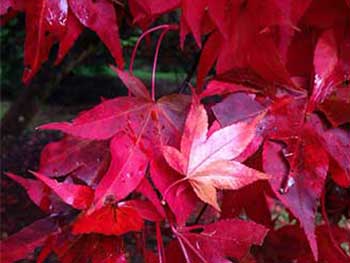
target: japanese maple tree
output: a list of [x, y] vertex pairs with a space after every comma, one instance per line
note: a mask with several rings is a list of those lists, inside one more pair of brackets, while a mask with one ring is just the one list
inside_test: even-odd
[[[59, 46], [56, 63], [60, 63], [85, 28], [93, 30], [107, 47], [116, 63], [112, 68], [128, 89], [129, 95], [106, 100], [79, 115], [73, 121], [44, 124], [37, 129], [61, 131], [64, 135], [61, 140], [47, 144], [41, 154], [39, 171], [29, 171], [31, 177], [23, 177], [9, 172], [5, 174], [26, 189], [29, 198], [48, 215], [1, 242], [1, 261], [5, 263], [31, 257], [37, 247], [41, 249], [34, 258], [42, 263], [53, 253], [59, 262], [133, 262], [141, 254], [144, 262], [204, 262], [209, 263], [244, 262], [350, 262], [350, 0], [170, 0], [166, 1], [156, 0], [3, 0], [0, 6], [1, 24], [5, 23], [18, 12], [25, 12], [26, 38], [24, 45], [24, 83], [30, 82], [47, 59], [54, 44]], [[170, 30], [178, 33], [180, 47], [185, 47], [189, 41], [196, 42], [200, 55], [195, 80], [175, 93], [159, 97], [156, 88], [156, 67], [161, 42]], [[155, 49], [151, 83], [149, 88], [132, 73], [137, 48], [143, 39], [156, 31], [160, 33]], [[119, 37], [118, 17], [127, 13], [132, 15], [134, 24], [144, 31], [136, 45], [131, 58], [129, 70], [124, 70], [124, 59]], [[179, 16], [178, 23], [153, 26], [159, 18], [171, 12]]]

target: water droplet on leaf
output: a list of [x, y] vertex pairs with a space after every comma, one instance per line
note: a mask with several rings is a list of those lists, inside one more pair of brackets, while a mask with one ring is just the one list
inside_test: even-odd
[[279, 192], [281, 194], [287, 194], [289, 192], [290, 188], [294, 186], [295, 182], [294, 178], [289, 176], [287, 181], [284, 185], [280, 187]]

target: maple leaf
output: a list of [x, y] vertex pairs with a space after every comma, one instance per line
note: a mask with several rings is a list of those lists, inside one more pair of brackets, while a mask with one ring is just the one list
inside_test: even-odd
[[338, 61], [337, 54], [337, 46], [333, 30], [329, 30], [324, 32], [320, 38], [315, 49], [314, 61], [315, 73], [315, 84], [312, 95], [310, 99], [309, 111], [311, 111], [315, 108], [315, 104], [322, 102], [327, 97], [334, 87], [335, 82], [328, 83], [324, 83], [327, 81], [327, 77], [334, 71]]
[[107, 0], [68, 0], [69, 5], [73, 12], [80, 22], [80, 23], [94, 31], [95, 31], [108, 48], [114, 58], [116, 62], [119, 67], [124, 68], [124, 63], [121, 45], [119, 37], [119, 30], [117, 22], [117, 18], [114, 6], [112, 2]]
[[320, 36], [315, 50], [314, 59], [315, 75], [313, 91], [310, 99], [309, 108], [309, 113], [317, 107], [322, 110], [334, 126], [338, 126], [342, 124], [350, 122], [350, 113], [349, 109], [350, 91], [346, 88], [349, 81], [350, 54], [348, 46], [350, 45], [350, 37], [346, 37], [350, 31], [350, 27], [348, 26], [343, 30], [345, 38], [337, 41], [335, 36], [336, 31], [332, 29], [326, 31]]
[[75, 42], [83, 31], [84, 27], [79, 21], [74, 14], [71, 9], [69, 7], [67, 17], [66, 28], [65, 32], [60, 38], [59, 44], [59, 48], [55, 62], [55, 65], [59, 64], [63, 60], [65, 56], [73, 46]]
[[62, 1], [58, 0], [51, 1], [43, 0], [30, 0], [25, 2], [26, 24], [26, 33], [24, 57], [25, 70], [23, 76], [23, 81], [26, 83], [37, 73], [42, 63], [47, 60], [51, 48], [57, 40], [58, 40], [65, 34], [68, 11], [68, 4], [66, 0]]
[[121, 136], [115, 136], [112, 140], [110, 145], [112, 157], [111, 164], [107, 172], [103, 177], [95, 189], [94, 206], [94, 211], [100, 208], [107, 202], [118, 201], [124, 198], [136, 188], [144, 177], [146, 169], [148, 164], [148, 160], [142, 151], [137, 146], [137, 144], [133, 143], [129, 137], [125, 135]]
[[217, 59], [218, 55], [219, 56], [222, 38], [222, 37], [218, 31], [215, 31], [211, 34], [210, 34], [203, 47], [201, 51], [200, 59], [199, 59], [196, 82], [197, 87], [201, 89], [203, 85], [205, 77], [209, 72]]
[[4, 0], [0, 5], [0, 15], [2, 15], [6, 14], [8, 10], [12, 5], [12, 0]]
[[226, 82], [215, 80], [211, 80], [213, 81], [210, 81], [206, 87], [206, 88], [200, 95], [201, 99], [210, 96], [214, 96], [221, 95], [221, 96], [242, 91], [247, 92], [254, 93], [257, 91], [255, 90], [242, 85]]
[[[240, 121], [243, 121], [260, 114], [266, 110], [264, 106], [256, 100], [256, 96], [253, 94], [249, 94], [242, 92], [236, 92], [226, 97], [219, 103], [215, 104], [212, 108], [213, 112], [218, 120], [220, 120], [220, 124], [224, 126], [224, 127]], [[229, 85], [233, 84], [227, 83]]]
[[55, 193], [44, 183], [38, 180], [31, 179], [16, 175], [12, 173], [4, 173], [19, 184], [25, 189], [28, 195], [32, 202], [38, 206], [42, 211], [47, 212], [57, 213], [62, 211], [67, 210], [67, 207]]
[[114, 207], [111, 205], [107, 205], [90, 214], [84, 214], [77, 218], [73, 226], [73, 234], [96, 233], [107, 235], [121, 235], [128, 232], [133, 231], [140, 231], [143, 226], [143, 220], [139, 215], [136, 209], [127, 205], [120, 205], [120, 207]]
[[263, 163], [264, 171], [272, 175], [269, 182], [276, 195], [282, 202], [301, 222], [315, 258], [316, 260], [318, 256], [318, 252], [315, 234], [315, 213], [325, 182], [329, 166], [329, 156], [326, 150], [322, 145], [322, 138], [318, 132], [319, 128], [313, 115], [306, 115], [308, 99], [304, 96], [292, 97], [287, 96], [275, 101], [270, 107], [270, 111], [271, 115], [267, 115], [265, 125], [266, 131], [265, 138], [276, 140], [283, 142], [284, 146], [268, 140], [264, 142]]
[[[288, 262], [297, 260], [297, 262], [315, 262], [311, 252], [307, 245], [307, 241], [301, 228], [297, 225], [287, 225], [277, 230], [273, 230], [268, 233], [262, 246], [258, 252], [258, 257], [263, 258], [264, 262], [270, 262], [274, 263], [283, 262]], [[336, 237], [336, 244], [333, 242], [329, 235], [328, 227], [325, 225], [321, 225], [317, 227], [316, 233], [318, 246], [320, 247], [320, 261], [328, 262], [343, 263], [348, 262], [348, 257], [334, 247], [335, 245], [337, 246], [342, 242], [349, 240], [349, 230], [335, 226], [331, 228]]]
[[[45, 243], [38, 257], [37, 262], [41, 263], [45, 262], [45, 260], [53, 251], [60, 261], [64, 263], [74, 262], [78, 261], [84, 263], [92, 262], [96, 263], [101, 262], [108, 263], [106, 262], [127, 263], [123, 241], [119, 236], [107, 236], [96, 234], [94, 234], [75, 236], [65, 231], [52, 235]], [[84, 251], [84, 253], [80, 252]]]
[[114, 68], [126, 86], [135, 97], [119, 97], [114, 99], [106, 100], [92, 109], [82, 113], [71, 123], [66, 122], [58, 123], [50, 123], [39, 127], [39, 129], [59, 130], [74, 136], [89, 139], [96, 139], [101, 140], [111, 138], [119, 132], [125, 132], [141, 144], [146, 144], [141, 148], [145, 151], [158, 152], [151, 149], [158, 148], [164, 143], [171, 144], [175, 144], [180, 138], [185, 119], [184, 115], [187, 111], [190, 101], [190, 97], [186, 95], [176, 94], [163, 97], [155, 102], [151, 99], [148, 92], [142, 82], [131, 74]]
[[[345, 263], [349, 261], [350, 257], [348, 253], [344, 250], [343, 251], [340, 244], [345, 243], [350, 240], [350, 233], [349, 229], [341, 227], [334, 225], [330, 227], [326, 225], [319, 225], [316, 230], [317, 240], [320, 252], [320, 260], [337, 263]], [[330, 235], [330, 231], [335, 236], [331, 237]]]
[[315, 115], [311, 115], [311, 121], [314, 128], [318, 136], [323, 149], [328, 152], [329, 160], [329, 172], [335, 182], [340, 186], [345, 188], [349, 186], [350, 182], [350, 168], [348, 165], [350, 158], [349, 149], [350, 151], [350, 133], [347, 129], [341, 128], [335, 128], [327, 129], [323, 123], [320, 118]]
[[39, 173], [35, 172], [30, 172], [37, 178], [44, 183], [58, 195], [64, 202], [73, 207], [77, 209], [87, 209], [90, 205], [92, 201], [93, 195], [93, 191], [89, 186], [79, 185], [71, 183], [65, 183], [67, 182], [60, 183], [53, 179], [51, 179]]
[[272, 227], [273, 225], [271, 218], [271, 213], [265, 196], [268, 188], [268, 183], [263, 181], [259, 181], [244, 187], [238, 190], [232, 191], [224, 191], [221, 209], [222, 209], [221, 218], [227, 219], [228, 218], [234, 218], [240, 215], [243, 210], [247, 216], [255, 222], [264, 225], [268, 227]]
[[[297, 225], [288, 225], [276, 230], [271, 230], [267, 235], [261, 248], [259, 248], [258, 255], [264, 258], [264, 262], [276, 262], [290, 261], [301, 257], [306, 254], [310, 254], [310, 249], [308, 248], [307, 241], [304, 234], [302, 229]], [[310, 262], [314, 262], [312, 258]], [[289, 245], [293, 243], [293, 246]]]
[[163, 0], [129, 0], [128, 3], [130, 7], [130, 10], [132, 14], [134, 19], [134, 23], [139, 24], [142, 29], [146, 29], [157, 17], [174, 9], [179, 5], [181, 1], [179, 0], [161, 1]]
[[119, 36], [119, 32], [115, 10], [113, 3], [107, 0], [90, 1], [72, 0], [55, 0], [51, 1], [45, 0], [11, 1], [7, 1], [1, 5], [0, 14], [5, 15], [10, 6], [17, 11], [24, 11], [26, 15], [26, 36], [24, 48], [24, 60], [25, 68], [23, 76], [23, 82], [28, 83], [39, 70], [41, 66], [48, 58], [51, 49], [55, 43], [59, 43], [59, 50], [57, 55], [56, 64], [60, 63], [66, 54], [70, 49], [82, 31], [84, 26], [96, 32], [109, 49], [117, 64], [123, 69], [124, 63]]
[[147, 177], [144, 177], [144, 178], [135, 190], [136, 192], [140, 193], [150, 201], [160, 215], [164, 218], [165, 218], [165, 212], [163, 206], [162, 206], [158, 196], [153, 186], [149, 181]]
[[330, 163], [330, 167], [329, 169], [333, 179], [337, 184], [343, 187], [350, 187], [350, 169], [349, 165], [350, 161], [350, 132], [344, 129], [339, 128], [335, 128], [325, 131], [322, 135], [324, 141], [323, 145], [328, 152], [331, 159]]
[[121, 202], [116, 205], [107, 205], [91, 213], [83, 213], [78, 217], [73, 226], [73, 234], [94, 233], [98, 233], [106, 235], [120, 235], [132, 231], [140, 231], [143, 227], [143, 219], [154, 221], [160, 220], [161, 217], [150, 203], [146, 201], [133, 200]]
[[92, 109], [82, 113], [71, 123], [66, 122], [58, 123], [51, 123], [40, 126], [39, 129], [59, 130], [71, 135], [87, 139], [97, 139], [101, 140], [110, 138], [120, 131], [124, 130], [129, 120], [136, 114], [143, 115], [149, 105], [142, 99], [131, 97], [122, 97], [113, 99], [106, 100]]
[[[264, 146], [263, 161], [264, 171], [273, 176], [268, 180], [275, 194], [282, 202], [300, 221], [303, 226], [316, 259], [318, 254], [314, 223], [317, 204], [321, 194], [327, 174], [329, 165], [329, 157], [325, 146], [322, 146], [323, 138], [319, 134], [317, 125], [312, 115], [306, 116], [307, 106], [309, 101], [305, 94], [294, 96], [283, 96], [277, 99], [268, 107], [269, 112], [263, 120], [261, 126], [258, 136], [265, 138]], [[255, 102], [250, 104], [245, 114], [241, 115], [244, 111], [234, 111], [230, 118], [221, 113], [221, 111], [217, 111], [217, 117], [225, 124], [229, 124], [238, 119], [250, 118], [250, 110], [254, 115], [255, 107], [259, 105]], [[272, 139], [283, 142], [284, 148], [276, 142], [268, 141]]]
[[[338, 245], [349, 239], [348, 231], [337, 227], [316, 226], [315, 219], [321, 192], [328, 193], [325, 184], [327, 173], [338, 186], [349, 186], [349, 63], [349, 1], [309, 0], [265, 1], [197, 0], [193, 3], [188, 0], [151, 1], [129, 0], [128, 4], [135, 22], [145, 29], [158, 17], [179, 7], [181, 12], [180, 41], [181, 46], [187, 34], [192, 34], [198, 47], [204, 43], [197, 72], [197, 86], [200, 99], [218, 95], [222, 101], [213, 106], [208, 104], [208, 114], [195, 96], [188, 116], [189, 96], [179, 95], [164, 96], [156, 101], [141, 81], [130, 73], [114, 69], [127, 87], [131, 96], [104, 101], [96, 107], [79, 115], [72, 123], [53, 123], [42, 127], [60, 130], [76, 137], [67, 136], [63, 140], [48, 145], [42, 153], [39, 171], [35, 174], [40, 180], [27, 179], [11, 174], [7, 175], [23, 186], [32, 200], [45, 211], [69, 217], [68, 225], [63, 222], [59, 232], [50, 233], [38, 258], [41, 263], [53, 250], [61, 262], [128, 262], [121, 235], [133, 231], [141, 231], [145, 220], [155, 222], [158, 254], [143, 248], [145, 260], [152, 262], [256, 262], [313, 261], [347, 262]], [[59, 47], [56, 63], [60, 62], [85, 27], [96, 32], [109, 49], [119, 66], [123, 66], [115, 6], [122, 3], [106, 0], [28, 0], [3, 0], [0, 6], [1, 24], [19, 11], [26, 11], [25, 81], [31, 79], [46, 59], [53, 45], [58, 43]], [[254, 257], [248, 252], [252, 244], [260, 245], [268, 229], [254, 223], [237, 220], [217, 220], [219, 207], [217, 197], [218, 189], [231, 190], [222, 192], [221, 218], [237, 216], [243, 209], [248, 217], [269, 227], [273, 227], [265, 194], [278, 199], [301, 223], [271, 231], [262, 247], [254, 247]], [[340, 195], [337, 185], [329, 198], [337, 212], [327, 211], [335, 222], [347, 205], [347, 194]], [[28, 247], [16, 249], [13, 245], [19, 240], [14, 238], [9, 247], [11, 262], [23, 257], [37, 245], [35, 239], [28, 240]], [[190, 215], [203, 205], [200, 200], [214, 207], [196, 215], [195, 222], [215, 222], [208, 225], [185, 226]], [[162, 235], [169, 232], [160, 226], [166, 218], [177, 240], [170, 241], [164, 252]], [[209, 83], [205, 91], [201, 91], [205, 78], [216, 62], [217, 75]], [[123, 202], [123, 198], [134, 198], [140, 193], [150, 201], [130, 200]], [[84, 211], [74, 221], [70, 220], [77, 212], [62, 202]], [[161, 207], [158, 190], [165, 201]], [[136, 234], [137, 245], [143, 241]], [[330, 230], [334, 237], [328, 235]]]
[[253, 244], [257, 245], [261, 244], [268, 231], [265, 227], [252, 222], [235, 219], [223, 220], [207, 225], [197, 225], [189, 227], [185, 227], [174, 231], [175, 234], [182, 247], [186, 260], [194, 260], [194, 262], [208, 262], [206, 263], [226, 262], [228, 258], [240, 260], [242, 258], [247, 254], [249, 249]]
[[57, 226], [50, 217], [49, 217], [35, 221], [35, 222], [30, 225], [25, 227], [15, 234], [10, 236], [6, 239], [1, 241], [1, 249], [0, 254], [1, 258], [1, 262], [6, 263], [12, 263], [25, 258], [29, 255], [33, 253], [34, 249], [41, 246], [44, 243], [48, 236], [50, 234], [57, 230]]
[[26, 190], [28, 195], [33, 202], [44, 211], [49, 211], [49, 208], [51, 204], [51, 201], [49, 197], [50, 193], [50, 189], [43, 183], [40, 181], [26, 178], [16, 175], [12, 173], [5, 173], [6, 175], [19, 184]]
[[[198, 83], [200, 86], [203, 78], [217, 60], [216, 70], [219, 75], [234, 69], [248, 68], [253, 70], [266, 80], [286, 84], [292, 89], [296, 89], [290, 79], [282, 61], [276, 45], [271, 37], [270, 30], [273, 26], [290, 24], [289, 17], [282, 11], [284, 7], [279, 5], [274, 1], [270, 1], [263, 5], [258, 1], [252, 1], [234, 2], [227, 0], [222, 0], [218, 1], [209, 1], [208, 8], [209, 16], [214, 22], [220, 34], [216, 31], [210, 36], [203, 49], [200, 61]], [[305, 8], [295, 9], [302, 14]], [[234, 57], [235, 59], [228, 60], [227, 57]], [[247, 23], [251, 26], [246, 27]]]
[[[183, 0], [181, 4], [182, 4], [182, 15], [181, 20], [185, 20], [180, 23], [185, 23], [191, 31], [198, 46], [201, 47], [202, 21], [204, 18], [205, 13], [205, 9], [207, 5], [207, 1], [199, 0], [191, 1], [187, 0]], [[183, 32], [179, 33], [182, 35], [186, 35], [187, 33]], [[184, 28], [182, 27], [182, 32]], [[183, 43], [183, 39], [181, 42]]]
[[[286, 165], [281, 146], [276, 143], [268, 142], [264, 144], [264, 170], [271, 175], [270, 183], [275, 193], [282, 202], [299, 219], [308, 239], [310, 246], [315, 257], [317, 259], [318, 255], [318, 251], [315, 234], [315, 214], [317, 206], [317, 202], [320, 198], [321, 194], [327, 174], [328, 168], [328, 156], [324, 149], [319, 147], [320, 143], [314, 136], [311, 130], [303, 130], [303, 138], [299, 143], [293, 155], [295, 162], [291, 162], [291, 167], [290, 171]], [[288, 190], [281, 191], [281, 182], [286, 185]], [[288, 153], [288, 150], [283, 151]]]
[[172, 95], [160, 98], [156, 103], [152, 101], [147, 90], [141, 81], [132, 75], [122, 71], [115, 69], [132, 94], [139, 97], [123, 97], [105, 101], [91, 110], [83, 113], [71, 123], [53, 123], [39, 127], [45, 129], [57, 129], [73, 135], [91, 139], [106, 139], [113, 137], [110, 147], [112, 155], [110, 167], [97, 186], [95, 192], [94, 204], [92, 209], [96, 210], [102, 207], [106, 201], [106, 199], [111, 200], [118, 201], [124, 198], [130, 193], [136, 189], [144, 177], [149, 160], [160, 155], [159, 150], [164, 143], [175, 145], [180, 140], [180, 136], [185, 119], [183, 113], [187, 110], [189, 102], [189, 97], [184, 95]]
[[254, 137], [256, 127], [261, 118], [261, 115], [250, 123], [244, 122], [232, 125], [216, 131], [208, 137], [208, 118], [204, 106], [194, 102], [188, 115], [185, 126], [181, 142], [181, 152], [174, 147], [168, 146], [163, 147], [163, 153], [166, 160], [173, 169], [186, 176], [181, 181], [187, 180], [193, 188], [196, 194], [202, 201], [211, 205], [218, 210], [220, 210], [219, 206], [217, 202], [216, 189], [238, 189], [260, 179], [267, 179], [268, 176], [256, 170], [249, 168], [234, 160], [248, 145]]
[[[105, 263], [113, 262], [118, 263], [127, 263], [127, 257], [123, 249], [123, 242], [117, 237], [111, 237], [96, 235], [87, 235], [83, 239], [78, 242], [65, 253], [61, 256], [62, 262], [73, 262], [79, 260], [79, 262], [91, 262], [96, 263], [100, 262]], [[81, 252], [83, 249], [85, 252], [82, 259]], [[86, 248], [92, 248], [87, 251], [86, 252]]]
[[104, 173], [109, 164], [110, 155], [109, 152], [108, 142], [104, 141], [96, 141], [80, 139], [70, 136], [66, 136], [61, 140], [47, 144], [41, 153], [38, 173], [43, 174], [48, 177], [60, 177], [68, 175], [68, 174], [73, 177], [78, 178], [90, 186], [94, 186], [99, 180]]
[[[175, 187], [170, 188], [170, 186], [175, 184], [178, 181], [182, 179], [182, 175], [180, 174], [170, 167], [163, 157], [152, 160], [150, 164], [150, 171], [152, 180], [157, 189], [162, 193], [163, 193], [163, 197], [171, 209], [174, 213], [175, 218], [178, 225], [184, 225], [186, 222], [189, 216], [193, 212], [195, 208], [198, 203], [198, 199], [195, 194], [190, 188], [183, 184], [180, 184]], [[167, 191], [168, 193], [164, 195]]]

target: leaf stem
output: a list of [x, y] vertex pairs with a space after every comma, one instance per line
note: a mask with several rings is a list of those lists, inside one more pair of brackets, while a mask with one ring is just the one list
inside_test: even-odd
[[189, 256], [185, 246], [183, 242], [180, 237], [177, 236], [177, 239], [179, 243], [184, 256], [185, 257], [186, 263], [190, 263], [192, 262]]
[[154, 27], [144, 32], [138, 39], [134, 47], [130, 61], [129, 70], [129, 71], [132, 75], [133, 71], [133, 67], [137, 51], [140, 44], [143, 39], [149, 34], [155, 31], [162, 29], [171, 28], [175, 30], [178, 28], [177, 25], [173, 25], [165, 24], [166, 25], [162, 25]]
[[[204, 263], [208, 263], [208, 262], [193, 246], [187, 238], [178, 231], [176, 229], [174, 226], [171, 226], [171, 228], [173, 232], [176, 236], [176, 237], [179, 242], [181, 247], [185, 248], [184, 244], [182, 243], [185, 243], [199, 259]], [[189, 259], [186, 248], [185, 250], [182, 251], [187, 253], [185, 254], [184, 252], [185, 259], [188, 260]], [[186, 258], [188, 257], [188, 259]], [[187, 257], [186, 256], [187, 254]]]
[[179, 180], [177, 180], [171, 184], [171, 185], [167, 187], [163, 195], [162, 201], [166, 201], [166, 199], [167, 195], [172, 188], [181, 183], [187, 180], [189, 178], [185, 177]]
[[166, 259], [165, 256], [163, 243], [161, 230], [159, 221], [158, 223], [157, 221], [156, 225], [156, 229], [157, 247], [158, 253], [159, 263], [166, 263]]
[[[133, 75], [133, 68], [136, 56], [137, 51], [143, 38], [149, 34], [155, 31], [163, 29], [164, 30], [161, 34], [157, 42], [156, 51], [155, 50], [154, 60], [153, 64], [151, 85], [152, 95], [152, 100], [155, 101], [155, 75], [156, 68], [159, 52], [160, 46], [162, 41], [165, 36], [166, 33], [170, 30], [177, 30], [179, 26], [175, 25], [172, 25], [167, 24], [163, 25], [157, 26], [146, 31], [139, 37], [133, 50], [130, 62], [129, 68], [129, 72]], [[130, 96], [130, 91], [129, 94]]]
[[154, 58], [152, 71], [151, 88], [151, 96], [153, 101], [155, 101], [155, 83], [156, 69], [159, 53], [161, 43], [166, 34], [170, 29], [169, 27], [165, 29], [164, 30], [161, 34], [157, 42]]

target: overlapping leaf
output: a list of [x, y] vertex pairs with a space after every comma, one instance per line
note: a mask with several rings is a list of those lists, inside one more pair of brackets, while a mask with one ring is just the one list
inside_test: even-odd
[[336, 39], [336, 30], [326, 30], [320, 37], [316, 46], [314, 56], [315, 76], [313, 92], [310, 101], [310, 107], [312, 111], [317, 106], [323, 111], [334, 126], [338, 126], [342, 124], [350, 122], [350, 105], [349, 101], [350, 97], [349, 85], [350, 63], [350, 50], [349, 52], [350, 39], [349, 34], [350, 30], [350, 26], [345, 26], [344, 30], [340, 30], [344, 37]]
[[[185, 117], [190, 101], [189, 96], [176, 94], [163, 97], [156, 102], [152, 101], [145, 87], [140, 80], [130, 74], [121, 71], [117, 71], [126, 86], [136, 97], [121, 97], [104, 101], [94, 108], [81, 114], [71, 123], [64, 122], [47, 124], [40, 127], [40, 129], [52, 129], [59, 130], [72, 135], [88, 139], [108, 139], [120, 132], [124, 132], [132, 136], [137, 143], [144, 145], [143, 150], [152, 152], [152, 148], [158, 147], [162, 144], [173, 144], [180, 140]], [[147, 148], [149, 144], [151, 149]]]
[[345, 129], [337, 128], [331, 129], [326, 131], [322, 134], [324, 139], [325, 144], [324, 146], [327, 150], [329, 154], [331, 159], [330, 166], [330, 172], [332, 176], [334, 181], [338, 183], [338, 185], [345, 187], [349, 187], [350, 183], [350, 169], [349, 165], [350, 161], [350, 132]]
[[39, 70], [41, 66], [48, 58], [50, 51], [54, 44], [59, 43], [59, 48], [56, 63], [60, 62], [73, 45], [75, 41], [82, 31], [84, 26], [96, 32], [108, 48], [118, 65], [122, 68], [124, 63], [121, 46], [119, 38], [119, 32], [115, 10], [113, 3], [107, 0], [90, 1], [70, 0], [56, 0], [52, 1], [44, 0], [29, 0], [27, 1], [6, 1], [2, 3], [0, 13], [4, 16], [11, 6], [14, 10], [25, 12], [26, 18], [26, 37], [24, 47], [24, 60], [25, 70], [23, 76], [23, 82], [28, 83]]
[[165, 13], [173, 10], [179, 5], [181, 1], [179, 0], [164, 1], [160, 0], [129, 0], [130, 10], [132, 13], [134, 18], [134, 22], [139, 24], [143, 29], [147, 28], [156, 18]]
[[5, 240], [1, 242], [1, 252], [0, 254], [1, 258], [1, 262], [6, 263], [11, 263], [27, 257], [33, 254], [34, 249], [41, 246], [46, 240], [48, 235], [52, 233], [58, 229], [56, 225], [51, 218], [45, 218], [37, 221], [28, 226], [24, 227], [21, 231], [9, 237]]
[[188, 185], [184, 184], [180, 184], [171, 188], [170, 187], [183, 178], [183, 176], [170, 167], [164, 158], [162, 157], [152, 161], [150, 165], [150, 171], [152, 179], [155, 185], [159, 191], [163, 194], [169, 192], [163, 197], [173, 212], [177, 223], [180, 225], [184, 225], [192, 212], [193, 212], [199, 201], [198, 197], [197, 197], [193, 191]]
[[92, 186], [96, 184], [109, 166], [110, 156], [108, 142], [87, 140], [77, 138], [69, 136], [67, 136], [59, 141], [47, 144], [41, 153], [40, 164], [38, 172], [48, 177], [60, 177], [68, 175], [68, 174], [83, 181], [88, 185]]
[[6, 175], [18, 183], [26, 190], [28, 195], [33, 202], [44, 211], [48, 211], [51, 204], [50, 197], [49, 199], [50, 192], [49, 188], [43, 183], [39, 181], [22, 177], [14, 174], [12, 173], [6, 173]]
[[185, 258], [194, 262], [208, 262], [212, 263], [227, 262], [228, 259], [239, 260], [245, 256], [252, 245], [257, 245], [261, 244], [267, 232], [266, 228], [255, 223], [231, 219], [233, 220], [221, 220], [212, 224], [195, 226], [181, 229], [176, 234], [178, 239], [183, 245], [183, 249], [189, 258]]
[[64, 207], [62, 202], [58, 196], [54, 194], [52, 190], [44, 183], [38, 180], [31, 179], [16, 175], [12, 173], [6, 173], [6, 175], [21, 185], [26, 191], [29, 197], [39, 208], [45, 212], [58, 212], [67, 209], [67, 207]]
[[[83, 263], [94, 262], [92, 263], [107, 262], [127, 263], [127, 261], [123, 241], [120, 237], [112, 236], [105, 236], [97, 234], [93, 234], [81, 236], [73, 236], [65, 232], [61, 233], [58, 233], [50, 237], [45, 244], [38, 257], [38, 263], [42, 263], [48, 256], [53, 251], [60, 261], [61, 262], [66, 263], [78, 261]], [[61, 240], [65, 237], [64, 241]], [[84, 251], [84, 253], [80, 252]]]
[[140, 231], [143, 227], [143, 219], [154, 221], [160, 220], [161, 218], [150, 203], [146, 203], [146, 201], [134, 200], [121, 202], [116, 205], [107, 205], [92, 213], [83, 213], [78, 217], [73, 226], [73, 234], [96, 233], [107, 235], [120, 235], [132, 231]]
[[64, 202], [73, 207], [77, 209], [86, 209], [90, 206], [92, 199], [93, 195], [93, 191], [89, 186], [79, 185], [71, 183], [65, 183], [67, 182], [60, 183], [56, 181], [38, 173], [32, 171], [32, 174], [44, 183], [61, 198]]
[[[271, 262], [273, 263], [296, 260], [303, 263], [310, 262], [314, 262], [311, 251], [307, 248], [307, 241], [303, 235], [301, 228], [296, 225], [288, 225], [276, 230], [269, 232], [262, 247], [258, 253], [263, 262]], [[324, 225], [319, 225], [316, 230], [318, 246], [320, 247], [320, 261], [328, 262], [343, 263], [348, 262], [349, 258], [340, 250], [336, 248], [340, 243], [345, 242], [349, 239], [349, 231], [334, 225], [331, 229], [335, 235], [336, 243], [333, 243], [332, 238], [329, 236], [328, 227]]]
[[94, 203], [94, 209], [98, 209], [103, 206], [107, 199], [117, 201], [121, 200], [137, 188], [144, 176], [149, 160], [153, 158], [159, 158], [161, 145], [166, 144], [175, 145], [179, 142], [186, 112], [189, 104], [189, 97], [184, 95], [172, 95], [160, 98], [156, 103], [152, 101], [147, 90], [141, 81], [128, 73], [116, 70], [125, 84], [136, 97], [123, 97], [105, 101], [91, 110], [83, 113], [71, 123], [55, 123], [42, 126], [43, 129], [57, 129], [73, 135], [91, 139], [107, 139], [113, 137], [110, 145], [110, 149], [112, 156], [110, 167], [97, 186], [95, 192]]
[[289, 171], [283, 158], [282, 148], [272, 142], [266, 143], [264, 147], [264, 169], [273, 176], [270, 181], [272, 187], [278, 197], [292, 212], [300, 221], [303, 227], [316, 259], [318, 256], [318, 252], [315, 234], [315, 221], [317, 205], [322, 192], [328, 169], [328, 157], [326, 151], [319, 148], [320, 142], [314, 138], [310, 130], [305, 130], [303, 137], [298, 143], [297, 149], [293, 153], [294, 161], [290, 163], [291, 167]]
[[[316, 259], [318, 253], [315, 235], [315, 215], [317, 206], [323, 189], [327, 174], [329, 165], [329, 157], [326, 146], [322, 147], [323, 140], [318, 131], [320, 128], [314, 116], [306, 116], [308, 99], [305, 95], [299, 95], [294, 97], [290, 96], [284, 96], [274, 101], [269, 107], [269, 112], [261, 123], [261, 130], [258, 135], [270, 140], [271, 139], [281, 141], [281, 145], [275, 142], [267, 141], [264, 144], [264, 156], [263, 163], [265, 171], [273, 176], [269, 180], [272, 188], [277, 196], [284, 204], [300, 221], [303, 226]], [[251, 118], [251, 114], [256, 114], [255, 107], [260, 107], [256, 100], [248, 104], [251, 105], [242, 111], [238, 106], [232, 110], [230, 115], [224, 113], [218, 104], [214, 108], [214, 112], [222, 123], [226, 125], [234, 122], [238, 119], [244, 119]], [[230, 97], [239, 96], [234, 94]], [[221, 103], [225, 105], [225, 100]]]
[[173, 147], [169, 146], [163, 147], [163, 153], [165, 158], [172, 168], [181, 174], [186, 176], [182, 179], [188, 181], [193, 188], [197, 196], [203, 201], [220, 210], [219, 206], [217, 202], [216, 189], [238, 189], [255, 181], [261, 179], [267, 179], [268, 176], [256, 170], [249, 168], [234, 160], [240, 153], [244, 151], [255, 135], [255, 129], [261, 117], [256, 118], [251, 122], [241, 122], [216, 131], [208, 137], [208, 119], [204, 106], [194, 102], [187, 118], [181, 142], [181, 147], [180, 151]]
[[225, 191], [222, 200], [222, 209], [221, 218], [233, 218], [238, 216], [244, 211], [247, 216], [251, 219], [258, 223], [270, 227], [274, 225], [271, 219], [271, 214], [265, 194], [267, 188], [268, 182], [259, 181], [245, 187], [235, 191]]
[[126, 136], [118, 136], [113, 138], [110, 145], [112, 157], [111, 164], [107, 172], [97, 186], [95, 191], [94, 202], [94, 209], [100, 209], [105, 203], [118, 201], [126, 197], [130, 193], [134, 191], [144, 177], [148, 162], [146, 157], [137, 146], [138, 145], [134, 143]]

